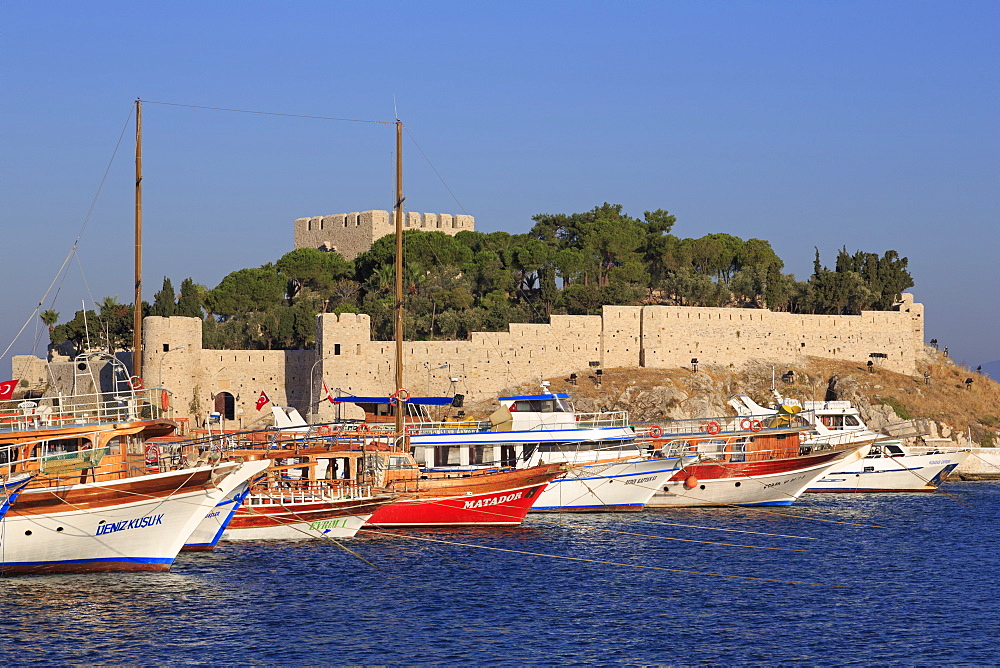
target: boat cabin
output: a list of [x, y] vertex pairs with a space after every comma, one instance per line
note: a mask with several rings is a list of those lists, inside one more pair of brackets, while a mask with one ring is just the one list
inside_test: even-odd
[[334, 404], [352, 403], [364, 410], [364, 421], [370, 423], [385, 423], [394, 422], [397, 410], [400, 405], [404, 406], [404, 421], [408, 423], [413, 422], [427, 422], [436, 419], [432, 414], [434, 407], [462, 407], [462, 394], [454, 397], [410, 397], [400, 400], [396, 397], [374, 397], [346, 396], [334, 398]]

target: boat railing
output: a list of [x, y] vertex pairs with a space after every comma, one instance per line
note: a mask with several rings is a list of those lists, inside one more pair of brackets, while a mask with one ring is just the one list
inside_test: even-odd
[[282, 504], [346, 500], [372, 497], [372, 485], [361, 485], [348, 481], [338, 481], [334, 480], [324, 481], [291, 479], [282, 477], [269, 477], [252, 485], [248, 501], [251, 505]]
[[[615, 411], [613, 412], [578, 413], [573, 414], [547, 413], [539, 414], [546, 417], [553, 416], [566, 416], [568, 420], [532, 425], [525, 431], [553, 431], [571, 429], [625, 428], [629, 426], [628, 411]], [[470, 420], [458, 422], [452, 421], [411, 423], [406, 425], [407, 432], [411, 435], [426, 435], [468, 433], [486, 433], [494, 430], [494, 424], [489, 419], [480, 421]], [[569, 420], [570, 415], [573, 419]]]
[[736, 435], [752, 435], [763, 432], [784, 431], [808, 428], [810, 424], [806, 413], [786, 414], [772, 414], [732, 416], [672, 420], [634, 424], [637, 435], [641, 438], [658, 438], [675, 436]]
[[44, 450], [39, 454], [27, 458], [13, 459], [9, 456], [19, 451], [17, 447], [9, 447], [0, 449], [0, 477], [6, 478], [18, 473], [28, 472], [38, 476], [59, 476], [97, 468], [101, 466], [102, 459], [108, 454], [110, 448], [106, 447], [85, 449], [72, 451]]
[[106, 424], [168, 417], [169, 409], [164, 407], [170, 402], [165, 401], [164, 390], [156, 387], [122, 392], [43, 397], [24, 400], [12, 400], [0, 401], [0, 432], [22, 431], [34, 429], [47, 429], [79, 425]]

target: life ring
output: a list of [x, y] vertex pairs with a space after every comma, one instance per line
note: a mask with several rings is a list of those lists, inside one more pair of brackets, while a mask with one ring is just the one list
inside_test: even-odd
[[130, 376], [128, 383], [131, 389], [136, 390], [143, 389], [144, 386], [142, 378], [138, 376]]
[[657, 425], [653, 425], [649, 430], [649, 435], [653, 438], [658, 438], [662, 436], [663, 432], [662, 428]]
[[740, 422], [740, 429], [745, 431], [750, 429], [753, 421], [749, 418], [743, 418]]
[[163, 411], [167, 411], [169, 408], [169, 394], [166, 389], [161, 389], [161, 407]]
[[367, 424], [363, 423], [357, 426], [356, 430], [358, 437], [362, 438], [367, 437], [371, 438], [372, 434], [370, 427]]
[[147, 445], [145, 449], [145, 457], [147, 461], [158, 461], [161, 453], [159, 447], [154, 445]]
[[400, 401], [405, 402], [409, 400], [411, 395], [406, 388], [400, 388], [390, 396], [390, 403], [395, 404]]
[[798, 431], [798, 438], [800, 442], [800, 443], [804, 443], [806, 441], [808, 437], [807, 436], [804, 432], [800, 431], [799, 433]]
[[328, 425], [320, 425], [317, 429], [317, 434], [321, 436], [329, 436], [332, 432], [332, 428]]
[[715, 435], [721, 432], [721, 427], [718, 423], [713, 421], [713, 422], [704, 423], [702, 426], [702, 430], [706, 433], [710, 435]]
[[752, 420], [750, 427], [751, 431], [758, 432], [762, 430], [763, 426], [760, 420]]

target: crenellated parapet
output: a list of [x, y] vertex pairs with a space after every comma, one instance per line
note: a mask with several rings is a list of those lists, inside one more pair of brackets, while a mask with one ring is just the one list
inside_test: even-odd
[[[294, 248], [315, 248], [339, 253], [349, 260], [368, 250], [374, 242], [382, 237], [395, 232], [395, 222], [392, 213], [382, 210], [367, 211], [300, 218], [294, 221]], [[475, 231], [475, 220], [473, 216], [429, 213], [406, 213], [403, 222], [404, 229], [418, 229], [424, 231], [437, 231], [452, 235], [464, 230]]]

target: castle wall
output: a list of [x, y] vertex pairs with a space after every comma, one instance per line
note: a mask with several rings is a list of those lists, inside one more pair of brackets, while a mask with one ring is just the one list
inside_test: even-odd
[[[391, 213], [383, 210], [368, 211], [301, 218], [294, 221], [294, 248], [315, 248], [338, 252], [349, 260], [368, 250], [374, 242], [382, 237], [395, 232], [395, 222]], [[419, 229], [425, 231], [439, 231], [453, 236], [462, 230], [475, 230], [474, 216], [426, 213], [407, 213], [404, 217], [404, 229]]]
[[[871, 353], [885, 353], [875, 364], [899, 373], [917, 374], [916, 360], [923, 347], [923, 307], [906, 294], [896, 310], [849, 316], [798, 315], [754, 309], [647, 306], [606, 306], [601, 316], [553, 316], [548, 324], [511, 324], [506, 332], [474, 332], [467, 341], [422, 341], [404, 343], [404, 376], [408, 391], [417, 396], [463, 393], [471, 402], [492, 398], [523, 383], [576, 373], [582, 377], [594, 374], [594, 366], [668, 368], [688, 365], [693, 357], [704, 365], [739, 365], [753, 360], [792, 364], [811, 356], [866, 363]], [[215, 408], [214, 398], [223, 391], [233, 395], [243, 429], [270, 423], [270, 410], [256, 411], [253, 405], [263, 389], [275, 404], [295, 406], [305, 417], [312, 399], [319, 420], [334, 420], [337, 408], [324, 400], [321, 384], [325, 381], [333, 394], [387, 396], [395, 390], [393, 341], [371, 341], [369, 316], [362, 314], [318, 314], [316, 351], [223, 351], [202, 349], [200, 319], [149, 317], [144, 320], [146, 386], [160, 384], [172, 391], [177, 414], [205, 416]], [[340, 408], [342, 417], [361, 417], [352, 406]]]

